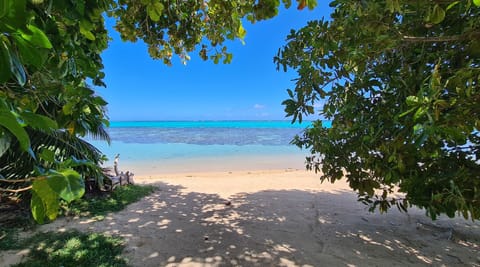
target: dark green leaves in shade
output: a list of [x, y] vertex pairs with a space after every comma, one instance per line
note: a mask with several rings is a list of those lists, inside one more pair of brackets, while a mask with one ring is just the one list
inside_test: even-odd
[[51, 171], [45, 175], [35, 180], [32, 185], [32, 193], [31, 206], [32, 214], [35, 220], [40, 223], [44, 223], [45, 217], [50, 220], [54, 220], [58, 214], [60, 205], [60, 199], [70, 202], [83, 196], [85, 189], [82, 177], [75, 171], [71, 169], [66, 169], [59, 171]]

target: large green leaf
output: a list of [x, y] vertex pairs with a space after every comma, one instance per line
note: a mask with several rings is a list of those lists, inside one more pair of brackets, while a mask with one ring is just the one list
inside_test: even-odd
[[73, 110], [77, 103], [75, 102], [67, 102], [62, 108], [63, 113], [66, 115], [71, 115], [73, 112]]
[[155, 2], [148, 5], [147, 6], [147, 11], [148, 15], [152, 21], [159, 21], [161, 16], [164, 9], [164, 7], [162, 3], [158, 2]]
[[36, 129], [41, 130], [48, 132], [50, 132], [53, 130], [57, 129], [58, 127], [57, 123], [53, 120], [43, 115], [33, 113], [29, 112], [25, 112], [21, 114], [22, 118], [28, 126], [29, 126]]
[[5, 102], [0, 99], [0, 126], [4, 127], [8, 130], [16, 137], [19, 142], [22, 149], [26, 151], [30, 148], [30, 141], [29, 137], [27, 133], [7, 107]]
[[63, 199], [68, 202], [78, 199], [82, 197], [85, 191], [85, 187], [83, 182], [83, 178], [81, 177], [79, 173], [71, 169], [68, 169], [57, 172], [51, 172], [48, 176], [47, 180], [50, 187]]
[[0, 1], [0, 19], [7, 15], [8, 13], [9, 8], [10, 4], [10, 0], [4, 0]]
[[24, 39], [37, 46], [38, 47], [44, 48], [48, 48], [48, 49], [52, 48], [52, 45], [45, 33], [35, 26], [33, 25], [27, 25], [28, 32], [24, 31], [20, 31], [21, 35]]
[[60, 205], [59, 199], [59, 195], [51, 188], [48, 178], [43, 177], [35, 180], [32, 185], [32, 191], [38, 196], [35, 198], [32, 197], [31, 203], [32, 209], [32, 214], [37, 222], [42, 223], [44, 218], [46, 217], [51, 220], [53, 220], [57, 217]]
[[79, 24], [80, 29], [80, 33], [86, 38], [89, 40], [93, 41], [95, 40], [95, 36], [94, 35], [92, 32], [93, 28], [93, 26], [90, 22], [86, 20], [82, 20]]
[[16, 52], [12, 49], [11, 44], [8, 38], [4, 35], [0, 35], [0, 49], [2, 56], [5, 66], [9, 66], [9, 68], [3, 68], [4, 73], [2, 76], [2, 81], [6, 81], [11, 77], [11, 73], [15, 77], [19, 85], [23, 86], [26, 82], [26, 74], [22, 64]]
[[32, 195], [31, 200], [30, 207], [34, 220], [39, 223], [42, 224], [44, 223], [45, 213], [45, 206], [42, 200], [34, 190], [31, 191]]
[[16, 29], [26, 29], [25, 22], [27, 18], [26, 7], [26, 0], [14, 0], [2, 1], [4, 5], [8, 5], [7, 9], [7, 13], [3, 16], [2, 21], [4, 23], [0, 23], [0, 29], [7, 29], [11, 30]]
[[442, 22], [445, 18], [445, 16], [446, 14], [444, 9], [437, 4], [436, 4], [433, 9], [431, 13], [429, 18], [429, 22], [436, 24], [438, 24]]
[[19, 51], [21, 59], [23, 59], [24, 64], [30, 64], [38, 68], [43, 64], [46, 58], [45, 57], [46, 54], [41, 52], [41, 50], [35, 47], [29, 42], [24, 39], [21, 35], [17, 34], [13, 35], [14, 40], [15, 39], [17, 47]]

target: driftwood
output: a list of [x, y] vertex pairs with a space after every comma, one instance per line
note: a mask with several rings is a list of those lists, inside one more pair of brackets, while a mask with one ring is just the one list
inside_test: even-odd
[[134, 174], [132, 172], [128, 171], [124, 173], [123, 171], [118, 170], [119, 155], [118, 153], [115, 157], [114, 164], [114, 175], [110, 175], [109, 173], [106, 173], [106, 177], [105, 184], [104, 183], [105, 190], [112, 191], [118, 186], [128, 185], [130, 184], [134, 184], [134, 182], [133, 178]]

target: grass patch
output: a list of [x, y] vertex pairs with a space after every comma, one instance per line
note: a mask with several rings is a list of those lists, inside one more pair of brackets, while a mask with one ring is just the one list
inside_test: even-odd
[[118, 187], [110, 194], [102, 196], [96, 196], [85, 198], [72, 202], [67, 209], [67, 214], [82, 216], [103, 216], [109, 212], [116, 212], [122, 210], [128, 205], [139, 200], [144, 197], [150, 194], [155, 190], [155, 186], [126, 185]]
[[21, 267], [46, 266], [47, 267], [70, 266], [74, 267], [83, 266], [101, 266], [105, 267], [110, 266], [128, 266], [126, 260], [120, 256], [124, 247], [122, 238], [111, 237], [96, 233], [83, 233], [76, 231], [68, 231], [70, 232], [58, 233], [49, 232], [37, 234], [20, 242], [21, 247], [30, 248], [31, 251], [28, 258], [23, 262], [12, 266]]
[[21, 248], [21, 246], [19, 242], [19, 230], [16, 228], [6, 228], [2, 227], [1, 229], [0, 227], [0, 250], [6, 250], [17, 249]]
[[14, 218], [7, 221], [2, 221], [0, 224], [0, 250], [5, 250], [16, 249], [23, 248], [19, 240], [20, 239], [19, 234], [22, 232], [35, 229], [37, 225], [30, 217], [28, 212], [26, 216], [23, 212], [21, 215], [16, 214]]
[[[17, 250], [29, 248], [31, 251], [28, 258], [23, 262], [12, 266], [72, 266], [76, 267], [81, 266], [127, 266], [126, 260], [120, 256], [124, 247], [123, 242], [121, 238], [107, 236], [96, 233], [83, 233], [76, 231], [72, 231], [61, 233], [50, 232], [48, 233], [39, 233], [27, 238], [20, 238], [21, 231], [32, 230], [36, 225], [29, 216], [16, 219], [14, 224], [6, 224], [0, 225], [0, 250]], [[154, 192], [155, 186], [150, 186], [129, 185], [119, 187], [110, 194], [92, 196], [88, 196], [73, 202], [66, 208], [66, 214], [84, 216], [101, 217], [110, 212], [116, 212], [122, 210], [128, 205]]]

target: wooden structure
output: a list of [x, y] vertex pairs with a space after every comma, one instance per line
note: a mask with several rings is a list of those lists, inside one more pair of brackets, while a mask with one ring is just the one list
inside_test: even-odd
[[119, 172], [118, 167], [119, 158], [119, 154], [118, 153], [115, 157], [114, 164], [114, 175], [112, 175], [108, 173], [106, 173], [106, 178], [104, 181], [104, 186], [105, 190], [109, 191], [113, 191], [117, 186], [121, 186], [130, 184], [134, 184], [133, 178], [134, 174], [129, 171], [125, 172]]

